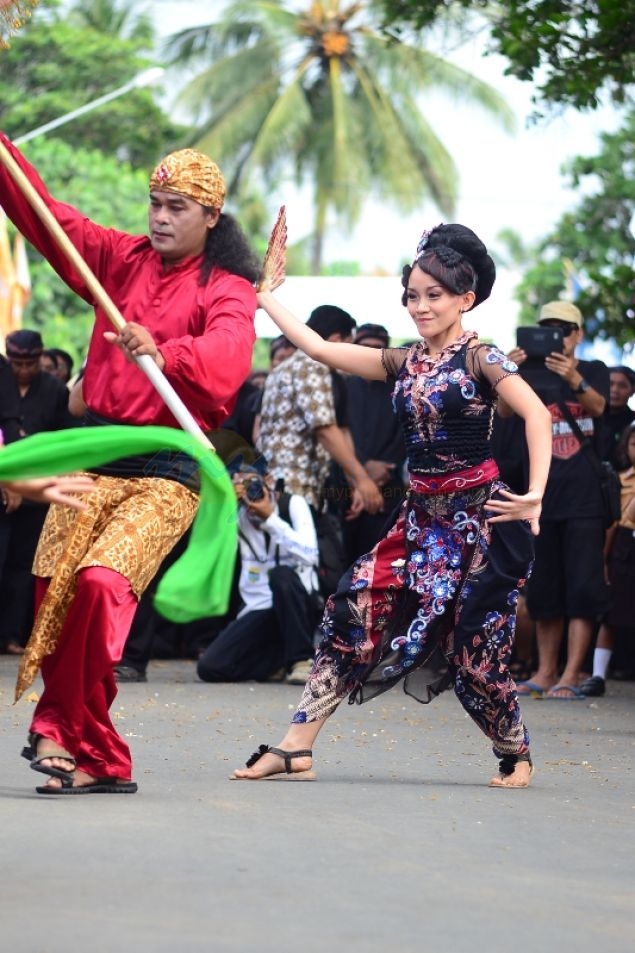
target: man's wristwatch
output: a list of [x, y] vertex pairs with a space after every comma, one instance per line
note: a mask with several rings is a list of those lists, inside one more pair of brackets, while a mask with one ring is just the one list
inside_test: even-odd
[[576, 394], [581, 394], [587, 392], [590, 386], [588, 382], [583, 378], [581, 378], [580, 382], [573, 392]]

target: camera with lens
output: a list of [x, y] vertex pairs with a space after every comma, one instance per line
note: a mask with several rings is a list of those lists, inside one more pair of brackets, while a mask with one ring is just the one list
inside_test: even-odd
[[251, 502], [256, 502], [264, 498], [266, 491], [264, 482], [258, 477], [254, 477], [245, 483], [245, 499]]

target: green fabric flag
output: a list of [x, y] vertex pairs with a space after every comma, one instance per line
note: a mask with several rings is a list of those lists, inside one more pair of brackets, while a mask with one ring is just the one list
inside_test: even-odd
[[154, 601], [156, 611], [172, 622], [183, 623], [204, 617], [224, 614], [228, 608], [237, 550], [237, 504], [231, 481], [221, 460], [216, 453], [206, 448], [192, 436], [182, 431], [166, 427], [113, 425], [81, 428], [36, 434], [0, 449], [0, 480], [15, 480], [56, 475], [90, 468], [130, 455], [155, 452], [168, 449], [186, 453], [197, 460], [201, 482], [200, 502], [186, 551], [168, 570], [161, 579]]

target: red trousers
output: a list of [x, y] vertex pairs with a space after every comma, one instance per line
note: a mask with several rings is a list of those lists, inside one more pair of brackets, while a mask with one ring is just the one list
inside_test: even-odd
[[[109, 712], [118, 691], [112, 668], [120, 660], [137, 605], [137, 599], [127, 579], [116, 571], [101, 567], [89, 567], [78, 572], [76, 593], [66, 616], [55, 652], [44, 659], [41, 671], [44, 684], [44, 690], [35, 710], [30, 730], [54, 741], [75, 758], [79, 769], [94, 777], [113, 777], [131, 780], [132, 766], [129, 747], [114, 728]], [[36, 578], [36, 611], [45, 595], [49, 579]]]

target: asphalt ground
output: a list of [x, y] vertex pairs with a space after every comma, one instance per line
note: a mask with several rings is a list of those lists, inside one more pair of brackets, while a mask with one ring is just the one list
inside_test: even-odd
[[494, 791], [485, 784], [497, 767], [487, 741], [464, 714], [451, 692], [423, 707], [397, 689], [361, 707], [342, 704], [323, 731], [315, 750], [316, 782], [230, 782], [227, 776], [263, 742], [277, 744], [299, 696], [299, 688], [280, 684], [205, 685], [197, 681], [191, 661], [153, 662], [147, 684], [123, 684], [113, 709], [119, 728], [132, 746], [139, 794], [53, 798], [34, 793], [40, 779], [21, 757], [34, 697], [12, 704], [17, 660], [0, 656], [0, 808], [2, 875], [0, 890], [0, 950], [15, 953], [198, 953], [202, 951], [352, 951], [366, 953], [437, 951], [444, 953], [559, 951], [581, 953], [631, 953], [635, 948], [635, 683], [609, 682], [605, 698], [580, 701], [525, 700], [523, 710], [531, 732], [536, 775], [529, 790]]

